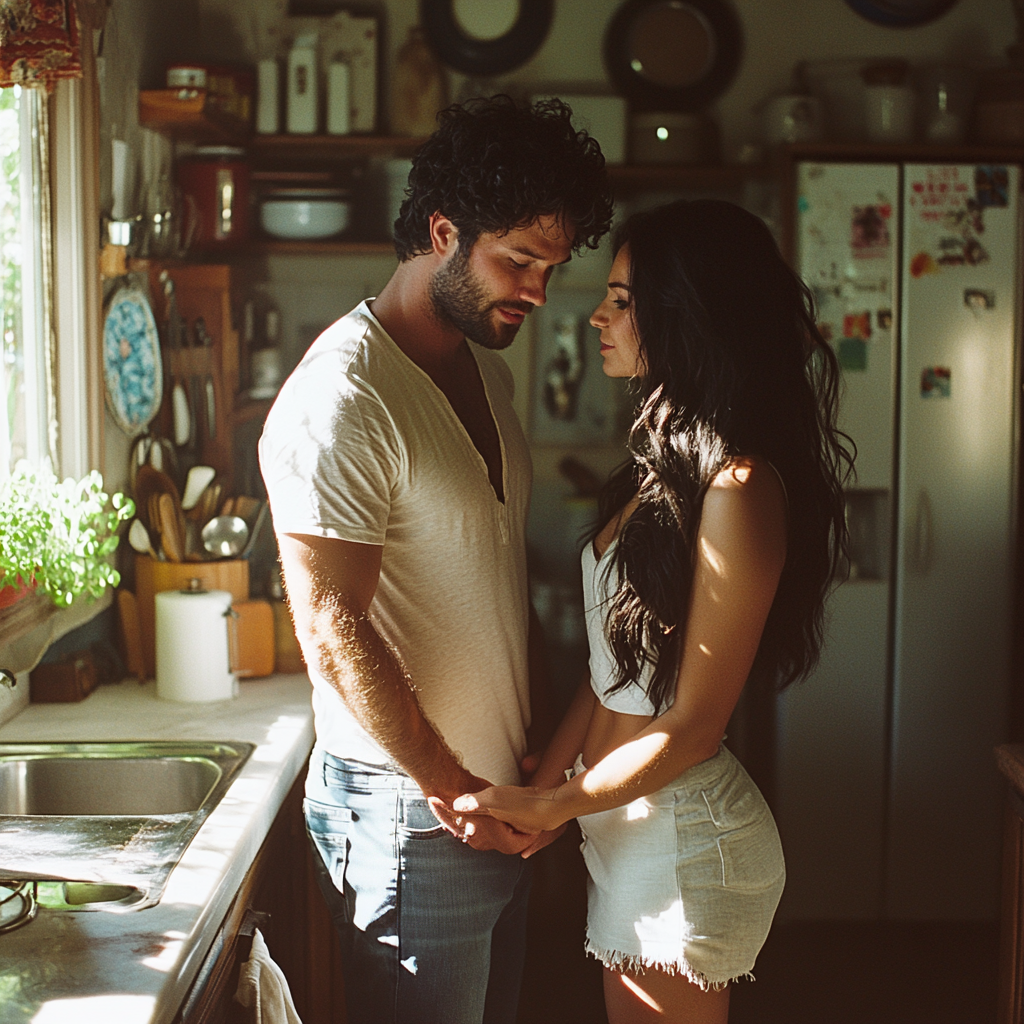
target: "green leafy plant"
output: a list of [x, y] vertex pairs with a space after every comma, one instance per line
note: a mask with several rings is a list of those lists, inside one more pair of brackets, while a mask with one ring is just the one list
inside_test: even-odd
[[59, 482], [47, 463], [40, 469], [32, 469], [27, 462], [19, 462], [8, 479], [0, 484], [0, 587], [29, 585], [46, 593], [57, 607], [67, 607], [84, 594], [89, 600], [99, 597], [107, 586], [117, 586], [120, 576], [110, 561], [119, 541], [119, 525], [134, 516], [134, 503], [119, 492], [110, 497], [103, 489], [102, 476], [95, 470], [76, 482], [72, 477]]

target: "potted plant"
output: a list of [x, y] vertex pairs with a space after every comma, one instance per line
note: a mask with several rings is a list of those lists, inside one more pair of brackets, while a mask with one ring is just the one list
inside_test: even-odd
[[58, 608], [68, 607], [82, 595], [91, 600], [99, 597], [107, 586], [117, 586], [120, 577], [111, 560], [117, 546], [119, 525], [134, 516], [134, 503], [119, 492], [110, 497], [103, 489], [102, 476], [94, 470], [77, 482], [71, 477], [59, 482], [47, 462], [41, 469], [32, 469], [27, 462], [20, 462], [6, 481], [0, 482], [0, 607], [4, 589], [43, 591]]

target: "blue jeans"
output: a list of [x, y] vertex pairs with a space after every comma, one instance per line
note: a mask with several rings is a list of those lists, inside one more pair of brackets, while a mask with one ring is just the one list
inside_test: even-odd
[[356, 1024], [514, 1024], [524, 959], [531, 864], [518, 856], [476, 851], [442, 830], [416, 783], [399, 771], [341, 759], [314, 748], [306, 785], [305, 815], [320, 883], [341, 941], [348, 1022]]

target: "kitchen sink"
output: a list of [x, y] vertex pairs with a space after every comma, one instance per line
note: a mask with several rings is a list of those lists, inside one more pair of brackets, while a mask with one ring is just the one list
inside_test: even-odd
[[146, 742], [122, 743], [0, 744], [0, 815], [61, 816], [148, 816], [193, 812], [215, 806], [253, 749], [251, 744]]
[[[158, 901], [170, 872], [255, 749], [254, 744], [228, 741], [145, 742], [0, 743], [0, 879], [32, 882], [41, 906], [57, 909], [141, 909]], [[40, 886], [40, 882], [64, 882], [63, 888]]]

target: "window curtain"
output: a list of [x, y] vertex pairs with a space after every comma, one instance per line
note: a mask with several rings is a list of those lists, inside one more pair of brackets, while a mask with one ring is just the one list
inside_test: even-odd
[[[15, 85], [40, 86], [50, 91], [57, 80], [81, 77], [82, 71], [78, 17], [74, 0], [3, 0], [0, 4], [0, 87]], [[96, 7], [96, 0], [83, 0], [88, 8]]]

